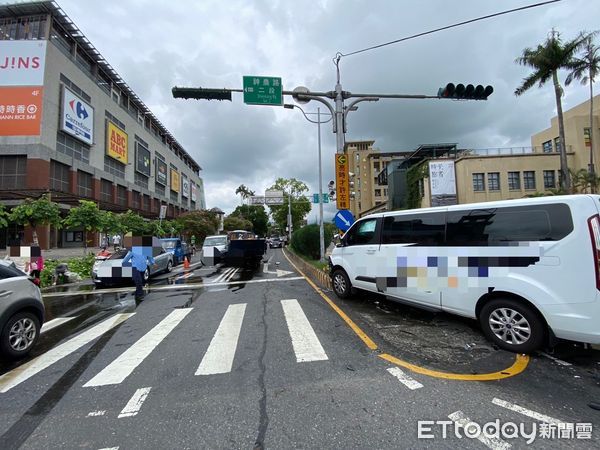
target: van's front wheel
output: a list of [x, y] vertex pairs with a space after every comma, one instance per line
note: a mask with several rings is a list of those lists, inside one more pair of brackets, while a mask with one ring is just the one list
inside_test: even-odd
[[336, 295], [340, 298], [344, 299], [349, 297], [351, 293], [351, 285], [349, 279], [347, 275], [344, 271], [340, 269], [336, 269], [333, 273], [332, 277], [332, 281], [333, 289]]
[[480, 324], [486, 337], [494, 342], [501, 348], [518, 353], [529, 353], [541, 347], [544, 342], [546, 330], [545, 324], [537, 312], [527, 305], [512, 299], [494, 299], [484, 306], [479, 317]]

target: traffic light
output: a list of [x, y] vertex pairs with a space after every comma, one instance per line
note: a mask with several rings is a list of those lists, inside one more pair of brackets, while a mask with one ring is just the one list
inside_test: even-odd
[[172, 94], [174, 98], [194, 99], [217, 100], [227, 100], [231, 101], [232, 99], [231, 90], [227, 89], [196, 88], [192, 88], [172, 87]]
[[456, 85], [452, 83], [448, 83], [445, 87], [438, 89], [438, 97], [445, 98], [471, 100], [487, 100], [487, 97], [493, 93], [493, 87], [489, 85], [485, 87], [481, 85], [475, 86], [471, 84], [466, 85], [462, 84]]
[[335, 199], [336, 193], [335, 181], [333, 180], [332, 180], [328, 183], [328, 187], [329, 195], [330, 199], [333, 200]]

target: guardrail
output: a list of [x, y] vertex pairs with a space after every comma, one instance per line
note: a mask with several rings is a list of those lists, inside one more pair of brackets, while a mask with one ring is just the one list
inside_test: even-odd
[[328, 272], [316, 268], [302, 259], [291, 251], [284, 249], [283, 250], [286, 256], [308, 277], [314, 282], [322, 288], [331, 290], [332, 289], [330, 277]]

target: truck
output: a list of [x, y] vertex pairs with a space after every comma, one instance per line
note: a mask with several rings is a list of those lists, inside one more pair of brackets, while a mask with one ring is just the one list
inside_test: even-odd
[[213, 252], [207, 251], [203, 246], [203, 262], [208, 265], [215, 264], [221, 262], [228, 266], [250, 268], [258, 268], [265, 253], [267, 245], [265, 239], [259, 239], [251, 232], [243, 230], [235, 230], [227, 233], [227, 251], [223, 255], [219, 252]]

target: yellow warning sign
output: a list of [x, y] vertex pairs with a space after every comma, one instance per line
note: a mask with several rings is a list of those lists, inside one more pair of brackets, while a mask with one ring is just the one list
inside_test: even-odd
[[340, 154], [335, 157], [336, 177], [336, 194], [337, 200], [336, 204], [338, 209], [350, 209], [349, 173], [349, 168], [346, 154]]

